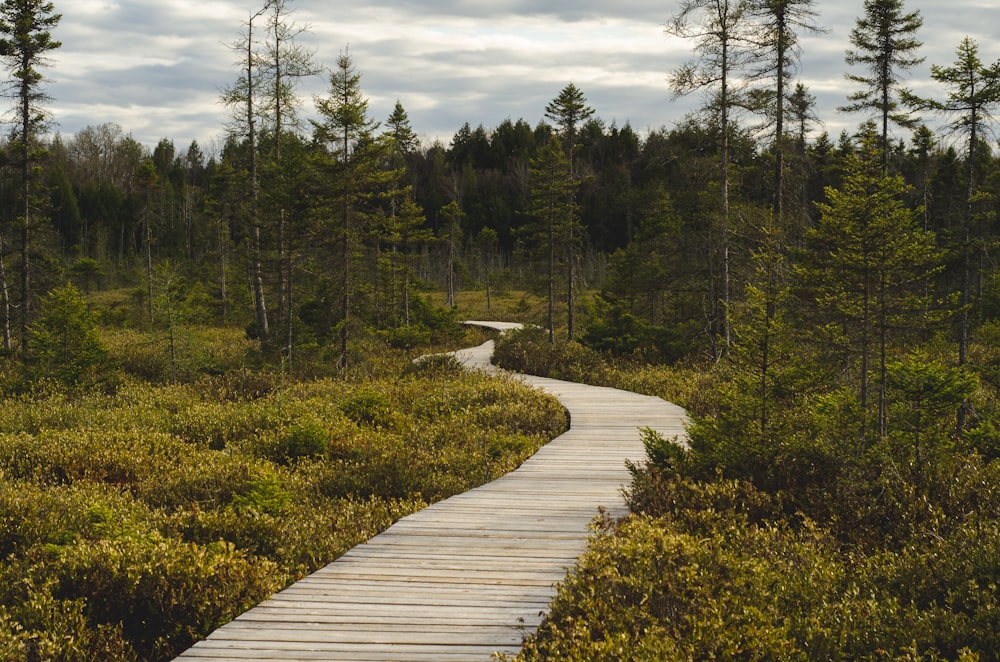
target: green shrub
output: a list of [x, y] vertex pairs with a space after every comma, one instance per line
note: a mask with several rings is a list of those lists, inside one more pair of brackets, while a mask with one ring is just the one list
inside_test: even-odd
[[317, 421], [306, 420], [296, 424], [286, 431], [283, 444], [286, 461], [295, 461], [301, 458], [325, 454], [329, 445], [327, 430]]
[[26, 362], [27, 378], [33, 385], [50, 379], [67, 386], [85, 386], [91, 388], [113, 389], [117, 382], [107, 352], [96, 331], [94, 318], [89, 311], [86, 300], [75, 286], [68, 284], [54, 290], [43, 298], [38, 315], [33, 322], [30, 331], [29, 351]]
[[597, 352], [575, 341], [560, 341], [553, 343], [548, 342], [547, 331], [539, 327], [529, 326], [507, 332], [496, 341], [493, 362], [500, 367], [510, 370], [529, 374], [585, 383], [598, 384], [604, 381], [605, 362]]
[[517, 658], [521, 660], [580, 660], [611, 659], [676, 661], [698, 659], [810, 660], [846, 659], [857, 660], [996, 660], [998, 615], [995, 579], [998, 567], [997, 526], [969, 527], [954, 539], [929, 541], [899, 553], [887, 552], [870, 557], [841, 554], [837, 541], [813, 525], [755, 524], [724, 508], [708, 516], [658, 520], [634, 516], [615, 526], [606, 522], [558, 592], [548, 617]]
[[419, 346], [428, 346], [431, 342], [431, 330], [420, 324], [408, 325], [384, 330], [379, 332], [380, 336], [385, 339], [386, 343], [392, 348], [411, 350]]
[[142, 660], [169, 660], [197, 641], [280, 588], [284, 580], [273, 562], [258, 558], [250, 558], [227, 543], [201, 545], [153, 535], [83, 543], [65, 548], [51, 564], [50, 572], [55, 581], [54, 594], [62, 600], [86, 599], [87, 620], [96, 625], [121, 624], [123, 637], [130, 642]]
[[[165, 659], [256, 599], [251, 597], [317, 569], [426, 503], [470, 488], [511, 469], [565, 426], [565, 413], [555, 400], [517, 382], [464, 372], [451, 362], [399, 376], [401, 353], [383, 357], [335, 380], [300, 381], [238, 369], [168, 386], [129, 381], [113, 395], [53, 390], [42, 398], [7, 398], [0, 406], [0, 625], [0, 651], [16, 659], [33, 640], [49, 642], [45, 659], [74, 659], [75, 651], [91, 648], [99, 659]], [[44, 606], [53, 622], [46, 623], [30, 603]], [[43, 629], [66, 640], [46, 639]]]
[[340, 410], [347, 418], [359, 425], [375, 428], [387, 427], [391, 420], [392, 408], [390, 402], [383, 394], [371, 389], [361, 389], [348, 399], [341, 403]]
[[[159, 383], [169, 382], [176, 378], [182, 381], [193, 381], [202, 376], [222, 376], [228, 373], [245, 374], [247, 366], [252, 364], [257, 345], [236, 330], [210, 327], [181, 326], [174, 328], [176, 359], [171, 362], [169, 338], [162, 332], [120, 328], [102, 330], [102, 338], [112, 360], [131, 376]], [[231, 381], [238, 383], [238, 378]]]
[[24, 481], [0, 480], [0, 558], [20, 557], [36, 546], [69, 544], [79, 539], [95, 540], [104, 537], [111, 537], [143, 528], [142, 522], [152, 517], [150, 511], [129, 495], [97, 483], [87, 482], [51, 487]]
[[136, 659], [136, 654], [129, 642], [123, 638], [120, 626], [116, 624], [93, 624], [86, 615], [86, 600], [82, 598], [72, 600], [60, 599], [53, 596], [51, 583], [38, 587], [28, 580], [22, 582], [23, 597], [14, 608], [0, 604], [0, 658], [7, 662], [90, 662], [98, 659], [104, 662], [130, 662]]
[[404, 369], [403, 374], [438, 378], [449, 377], [458, 377], [465, 370], [459, 361], [451, 354], [435, 354], [419, 357]]

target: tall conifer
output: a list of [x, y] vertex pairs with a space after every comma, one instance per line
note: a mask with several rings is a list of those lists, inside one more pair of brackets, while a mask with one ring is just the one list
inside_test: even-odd
[[[48, 127], [48, 114], [41, 105], [49, 98], [41, 86], [45, 80], [40, 69], [48, 64], [47, 53], [60, 47], [61, 43], [53, 38], [51, 33], [63, 16], [55, 12], [54, 4], [46, 0], [4, 0], [0, 6], [0, 57], [10, 76], [7, 85], [8, 94], [15, 99], [14, 118], [15, 126], [11, 141], [12, 159], [20, 174], [18, 223], [21, 237], [20, 254], [20, 342], [23, 351], [28, 348], [32, 306], [31, 238], [32, 234], [32, 185], [34, 166], [41, 154], [37, 139]], [[5, 338], [5, 345], [10, 346], [9, 338]]]

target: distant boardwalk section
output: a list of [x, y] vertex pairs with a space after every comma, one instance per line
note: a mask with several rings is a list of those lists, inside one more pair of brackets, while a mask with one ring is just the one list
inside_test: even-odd
[[[624, 461], [644, 459], [640, 428], [649, 427], [669, 437], [684, 435], [684, 410], [657, 398], [611, 389], [528, 376], [522, 379], [557, 396], [570, 412], [572, 428], [536, 453], [518, 469], [487, 485], [442, 501], [403, 519], [379, 535], [224, 626], [183, 654], [181, 660], [324, 660], [437, 662], [489, 660], [494, 652], [517, 653], [524, 633], [535, 630], [555, 593], [555, 587], [586, 547], [590, 524], [601, 506], [616, 517], [627, 512], [620, 490], [630, 479]], [[488, 368], [493, 342], [454, 354], [470, 368]], [[521, 326], [513, 323], [469, 322], [503, 331]]]

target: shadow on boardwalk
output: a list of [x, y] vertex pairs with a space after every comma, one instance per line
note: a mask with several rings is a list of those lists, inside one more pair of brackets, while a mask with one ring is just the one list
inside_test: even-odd
[[[296, 660], [411, 661], [489, 660], [494, 652], [517, 653], [523, 633], [535, 630], [566, 571], [586, 548], [590, 523], [602, 507], [614, 517], [627, 512], [620, 490], [631, 479], [624, 462], [643, 460], [640, 428], [649, 427], [669, 437], [683, 435], [684, 410], [657, 398], [623, 391], [524, 375], [523, 380], [556, 395], [571, 414], [571, 429], [545, 446], [516, 470], [491, 483], [440, 502], [410, 516], [227, 624], [177, 658], [183, 660]], [[490, 369], [493, 341], [454, 354], [469, 368]]]

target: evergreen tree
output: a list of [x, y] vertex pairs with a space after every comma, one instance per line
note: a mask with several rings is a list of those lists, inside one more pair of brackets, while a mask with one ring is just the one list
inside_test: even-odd
[[774, 160], [772, 205], [775, 222], [781, 225], [784, 221], [785, 191], [785, 133], [786, 103], [793, 72], [798, 63], [800, 32], [819, 33], [823, 31], [814, 21], [816, 14], [813, 8], [814, 0], [751, 0], [752, 6], [751, 13], [758, 21], [753, 39], [758, 51], [757, 55], [762, 63], [752, 77], [758, 79], [771, 79], [774, 86], [763, 95], [764, 99], [771, 99], [764, 107], [771, 114], [774, 132], [773, 153]]
[[719, 126], [719, 218], [720, 288], [720, 322], [721, 348], [726, 352], [731, 343], [729, 316], [730, 298], [730, 185], [730, 124], [734, 110], [743, 104], [741, 87], [738, 82], [742, 69], [750, 63], [754, 56], [749, 40], [749, 2], [742, 0], [683, 0], [677, 14], [667, 23], [666, 30], [669, 34], [694, 41], [694, 50], [700, 59], [684, 64], [673, 72], [670, 81], [675, 98], [699, 90], [710, 89], [708, 108], [717, 119]]
[[[552, 137], [532, 162], [530, 184], [531, 198], [529, 213], [536, 221], [534, 232], [536, 246], [543, 255], [546, 266], [546, 281], [548, 310], [547, 319], [549, 341], [554, 342], [555, 307], [557, 275], [560, 259], [569, 251], [569, 243], [577, 240], [572, 227], [578, 223], [573, 193], [575, 189], [569, 161], [558, 137]], [[568, 297], [572, 299], [572, 279], [570, 279]]]
[[558, 96], [546, 105], [545, 116], [554, 122], [563, 145], [572, 160], [576, 145], [578, 129], [595, 113], [594, 109], [587, 105], [586, 98], [582, 91], [570, 82], [560, 92]]
[[924, 23], [919, 11], [904, 13], [902, 0], [864, 0], [865, 16], [858, 18], [849, 38], [853, 48], [847, 51], [846, 61], [850, 66], [859, 65], [866, 70], [865, 74], [846, 74], [847, 79], [865, 87], [847, 97], [850, 104], [839, 109], [846, 112], [876, 112], [880, 120], [883, 167], [888, 171], [890, 123], [906, 128], [912, 128], [916, 121], [910, 112], [901, 109], [897, 98], [899, 82], [904, 72], [923, 62], [924, 58], [913, 55], [923, 44], [913, 36]]
[[[41, 88], [45, 80], [40, 69], [48, 64], [47, 53], [61, 46], [61, 42], [54, 40], [51, 33], [63, 16], [54, 12], [54, 4], [48, 0], [4, 0], [0, 6], [0, 57], [10, 76], [7, 86], [8, 92], [15, 100], [15, 124], [10, 145], [13, 163], [19, 172], [19, 209], [17, 221], [20, 232], [20, 337], [22, 351], [28, 348], [32, 306], [32, 285], [31, 242], [34, 219], [31, 211], [35, 208], [32, 185], [35, 166], [42, 153], [37, 140], [47, 126], [48, 114], [41, 104], [49, 98]], [[3, 248], [2, 233], [0, 233], [0, 252]], [[9, 348], [9, 339], [5, 338], [3, 343]], [[9, 316], [9, 308], [0, 313]], [[5, 319], [4, 328], [10, 323]], [[1, 286], [6, 291], [6, 282]]]
[[263, 250], [261, 232], [259, 158], [258, 152], [260, 109], [259, 97], [261, 93], [263, 60], [257, 51], [254, 33], [255, 21], [263, 16], [271, 5], [269, 0], [265, 6], [249, 16], [244, 34], [232, 46], [233, 52], [237, 54], [241, 73], [237, 81], [222, 92], [222, 102], [233, 109], [229, 131], [230, 136], [245, 139], [247, 143], [247, 162], [249, 197], [248, 221], [251, 244], [249, 248], [250, 278], [253, 294], [257, 336], [266, 348], [270, 333], [263, 281]]
[[[557, 132], [568, 155], [571, 181], [573, 187], [571, 203], [576, 210], [575, 194], [578, 187], [578, 169], [576, 165], [577, 139], [578, 127], [594, 114], [595, 110], [587, 105], [585, 95], [571, 82], [560, 93], [557, 97], [546, 106], [545, 115], [556, 123]], [[574, 321], [575, 303], [574, 288], [576, 253], [575, 249], [579, 238], [575, 236], [579, 223], [575, 219], [566, 226], [567, 237], [565, 243], [566, 256], [567, 318], [568, 338], [574, 339]]]
[[908, 189], [901, 177], [885, 175], [873, 128], [865, 137], [861, 154], [847, 156], [845, 179], [840, 189], [827, 188], [827, 202], [818, 204], [821, 215], [816, 227], [807, 234], [808, 257], [801, 266], [799, 274], [808, 294], [824, 314], [820, 322], [821, 336], [829, 346], [841, 348], [848, 358], [859, 358], [857, 399], [861, 412], [860, 439], [867, 439], [871, 397], [870, 381], [872, 364], [877, 362], [877, 421], [879, 438], [883, 438], [887, 428], [887, 372], [891, 335], [922, 325], [927, 308], [923, 284], [938, 260], [933, 235], [920, 229], [918, 212], [907, 208], [902, 199]]
[[[984, 65], [979, 57], [977, 43], [966, 36], [958, 47], [956, 61], [950, 68], [932, 64], [931, 77], [947, 89], [946, 100], [923, 99], [907, 93], [908, 102], [952, 118], [950, 127], [966, 137], [966, 155], [965, 200], [962, 225], [961, 252], [962, 256], [961, 307], [959, 331], [959, 365], [964, 366], [968, 360], [969, 312], [972, 286], [971, 231], [974, 204], [977, 198], [976, 149], [986, 125], [992, 118], [992, 111], [1000, 106], [1000, 61], [988, 66]], [[964, 426], [968, 408], [964, 405], [959, 412], [959, 427]]]
[[324, 224], [335, 219], [339, 226], [333, 234], [339, 236], [337, 257], [340, 261], [341, 289], [339, 312], [340, 366], [346, 368], [349, 361], [348, 353], [351, 327], [354, 323], [355, 294], [359, 291], [359, 279], [354, 267], [361, 262], [362, 241], [383, 225], [381, 219], [384, 215], [378, 204], [379, 198], [392, 199], [400, 176], [399, 170], [389, 168], [392, 144], [384, 135], [375, 135], [379, 124], [368, 116], [368, 102], [360, 87], [361, 76], [357, 71], [350, 56], [345, 51], [338, 59], [337, 66], [331, 74], [328, 97], [316, 99], [316, 106], [322, 120], [314, 123], [316, 141], [328, 148], [320, 164], [328, 179], [330, 196], [319, 211], [325, 218], [320, 222]]
[[413, 174], [409, 166], [413, 154], [419, 147], [419, 140], [410, 123], [408, 114], [398, 99], [387, 121], [385, 137], [391, 144], [391, 167], [403, 176], [397, 186], [397, 190], [390, 200], [390, 210], [384, 239], [390, 244], [389, 267], [389, 301], [390, 317], [397, 317], [397, 307], [404, 326], [410, 326], [410, 301], [412, 273], [410, 251], [417, 245], [427, 240], [427, 234], [419, 231], [425, 220], [424, 214], [413, 200]]
[[446, 258], [446, 282], [447, 300], [446, 305], [450, 308], [456, 307], [456, 279], [457, 273], [459, 244], [462, 234], [462, 226], [465, 215], [457, 201], [453, 201], [442, 207], [441, 214], [444, 222], [440, 239], [445, 244]]
[[[309, 30], [308, 26], [298, 26], [290, 20], [292, 0], [268, 0], [269, 11], [267, 33], [261, 58], [263, 112], [268, 116], [271, 146], [268, 151], [267, 166], [270, 176], [264, 180], [265, 188], [272, 189], [279, 185], [289, 185], [294, 178], [282, 176], [289, 163], [285, 158], [284, 147], [300, 124], [297, 112], [303, 102], [295, 90], [303, 79], [320, 74], [322, 70], [314, 62], [314, 53], [297, 42], [298, 37]], [[292, 296], [294, 253], [292, 248], [295, 232], [290, 212], [298, 195], [297, 191], [271, 191], [264, 191], [272, 205], [268, 211], [269, 223], [277, 240], [277, 256], [275, 268], [277, 274], [278, 308], [277, 314], [283, 322], [285, 339], [284, 360], [289, 370], [292, 348]]]
[[96, 325], [83, 295], [72, 285], [67, 284], [50, 292], [42, 301], [39, 315], [30, 328], [31, 341], [27, 364], [30, 380], [53, 379], [65, 385], [94, 384], [105, 378], [109, 368], [107, 353], [96, 332]]

